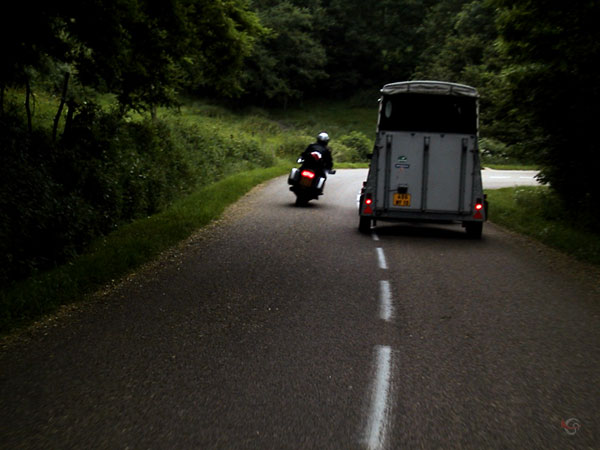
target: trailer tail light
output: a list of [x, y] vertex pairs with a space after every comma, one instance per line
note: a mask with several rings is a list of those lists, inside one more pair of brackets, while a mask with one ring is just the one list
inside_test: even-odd
[[475, 204], [475, 213], [473, 217], [475, 219], [483, 219], [482, 211], [484, 207], [485, 206], [481, 203], [479, 202]]
[[304, 177], [311, 179], [313, 179], [315, 176], [316, 175], [312, 172], [307, 170], [303, 170], [301, 173], [301, 176]]
[[371, 206], [373, 202], [372, 195], [372, 194], [368, 193], [370, 194], [366, 194], [364, 202], [365, 206], [363, 210], [363, 214], [368, 215], [372, 215], [373, 213], [372, 206]]

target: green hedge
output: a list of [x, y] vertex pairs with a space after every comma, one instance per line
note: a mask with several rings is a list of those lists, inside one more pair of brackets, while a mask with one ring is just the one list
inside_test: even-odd
[[0, 288], [15, 281], [62, 264], [83, 251], [95, 237], [106, 234], [135, 219], [152, 215], [162, 210], [176, 199], [198, 187], [216, 181], [231, 173], [255, 167], [268, 167], [274, 163], [274, 157], [263, 151], [258, 141], [244, 134], [234, 135], [216, 127], [200, 123], [185, 123], [177, 120], [159, 121], [143, 120], [133, 121], [89, 105], [76, 116], [68, 130], [54, 143], [48, 130], [28, 131], [23, 119], [7, 112], [0, 117], [0, 240]]
[[178, 200], [158, 214], [127, 224], [104, 237], [96, 238], [82, 255], [75, 257], [70, 263], [38, 274], [13, 284], [10, 288], [0, 290], [0, 333], [8, 332], [13, 328], [56, 310], [58, 306], [80, 300], [99, 287], [118, 279], [182, 240], [220, 215], [228, 205], [234, 202], [254, 186], [273, 177], [287, 172], [290, 168], [286, 165], [243, 172], [201, 188]]

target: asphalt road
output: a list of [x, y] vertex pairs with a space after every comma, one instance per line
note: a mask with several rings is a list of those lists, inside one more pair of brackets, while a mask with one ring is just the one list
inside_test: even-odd
[[535, 178], [539, 171], [525, 170], [496, 170], [487, 168], [482, 171], [482, 176], [484, 189], [494, 189], [507, 187], [524, 186], [535, 186], [540, 184], [536, 178]]
[[266, 184], [230, 209], [222, 221], [91, 302], [69, 309], [2, 343], [0, 358], [0, 448], [296, 449], [437, 448], [600, 448], [600, 272], [486, 223], [482, 241], [467, 240], [460, 226], [381, 224], [370, 237], [357, 232], [356, 196], [367, 171], [347, 170], [330, 177], [324, 198], [298, 209], [283, 177]]

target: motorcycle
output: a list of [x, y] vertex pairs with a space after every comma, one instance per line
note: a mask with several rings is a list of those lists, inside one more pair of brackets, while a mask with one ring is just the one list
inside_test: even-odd
[[321, 163], [322, 155], [318, 152], [312, 152], [310, 160], [304, 160], [302, 157], [298, 159], [297, 163], [302, 165], [298, 168], [292, 168], [291, 172], [288, 178], [288, 182], [290, 191], [294, 192], [296, 196], [296, 206], [306, 206], [310, 200], [316, 199], [323, 194], [324, 187], [327, 173], [333, 175], [337, 171], [333, 170], [328, 171], [322, 168]]

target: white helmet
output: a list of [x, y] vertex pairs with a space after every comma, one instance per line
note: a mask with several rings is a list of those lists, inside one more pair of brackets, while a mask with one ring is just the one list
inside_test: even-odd
[[329, 136], [326, 132], [321, 132], [317, 137], [317, 141], [321, 143], [326, 144], [328, 143], [330, 139]]

